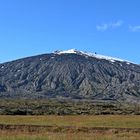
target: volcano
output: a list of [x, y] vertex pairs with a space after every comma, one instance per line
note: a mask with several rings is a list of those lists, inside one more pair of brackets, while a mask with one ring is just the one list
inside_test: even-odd
[[104, 100], [109, 101], [113, 101], [135, 103], [140, 103], [140, 66], [131, 62], [124, 60], [107, 56], [100, 55], [96, 53], [89, 53], [76, 50], [72, 49], [67, 51], [55, 51], [54, 53], [38, 55], [13, 61], [0, 64], [0, 99], [6, 98], [17, 99], [21, 98], [28, 99], [51, 99], [51, 98], [60, 100], [64, 99], [73, 100], [79, 100], [102, 101]]

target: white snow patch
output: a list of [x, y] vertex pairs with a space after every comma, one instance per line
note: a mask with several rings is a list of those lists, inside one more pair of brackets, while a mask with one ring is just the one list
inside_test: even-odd
[[63, 51], [56, 51], [57, 54], [76, 54], [77, 52], [77, 50], [73, 49], [69, 49], [71, 50]]
[[88, 56], [93, 57], [99, 59], [103, 59], [108, 60], [114, 63], [115, 61], [128, 62], [129, 64], [129, 61], [120, 59], [118, 58], [107, 56], [102, 55], [94, 53], [90, 53], [76, 50], [74, 49], [69, 49], [71, 50], [63, 51], [55, 51], [55, 53], [60, 55], [63, 54], [74, 54], [85, 55], [87, 57]]
[[113, 64], [115, 61], [111, 59], [112, 60], [110, 60]]
[[0, 67], [3, 69], [4, 67], [5, 66]]

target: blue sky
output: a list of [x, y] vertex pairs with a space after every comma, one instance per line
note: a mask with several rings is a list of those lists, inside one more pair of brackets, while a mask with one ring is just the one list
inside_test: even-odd
[[136, 63], [140, 63], [140, 7], [140, 0], [1, 0], [0, 3], [0, 63], [20, 58], [34, 55], [39, 54], [51, 52], [57, 50], [65, 50], [74, 48], [79, 50], [92, 52], [96, 52], [100, 54], [112, 56], [117, 57], [124, 59], [129, 60]]

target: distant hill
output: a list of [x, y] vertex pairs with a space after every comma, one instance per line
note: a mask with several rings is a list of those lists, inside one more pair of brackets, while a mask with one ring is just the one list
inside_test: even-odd
[[96, 54], [91, 54], [75, 50], [71, 50], [67, 51], [57, 51], [53, 53], [40, 55], [21, 59], [14, 61], [0, 64], [0, 99], [6, 99], [4, 98], [13, 99], [56, 99], [61, 100], [66, 99], [70, 100], [107, 101], [112, 101], [134, 103], [140, 103], [140, 66], [124, 60]]

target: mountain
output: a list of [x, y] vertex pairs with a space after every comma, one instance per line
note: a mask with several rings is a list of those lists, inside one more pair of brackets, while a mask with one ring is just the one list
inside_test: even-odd
[[56, 51], [53, 53], [40, 55], [21, 59], [6, 63], [0, 64], [0, 99], [6, 99], [4, 98], [13, 99], [49, 99], [56, 99], [61, 100], [66, 99], [71, 100], [108, 101], [112, 101], [134, 103], [140, 103], [140, 66], [128, 61], [101, 55], [94, 53], [93, 54], [85, 52], [74, 50], [69, 50], [67, 51]]

